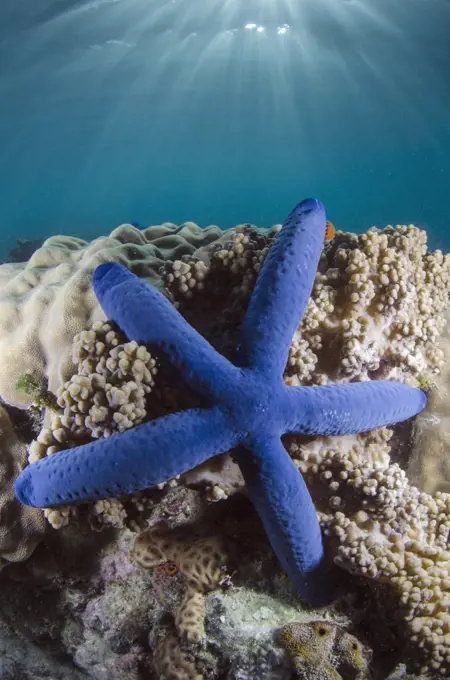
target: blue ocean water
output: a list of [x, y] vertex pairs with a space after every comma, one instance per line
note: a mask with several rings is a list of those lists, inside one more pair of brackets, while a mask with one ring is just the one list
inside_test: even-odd
[[338, 228], [361, 232], [369, 226], [413, 222], [428, 228], [431, 245], [450, 249], [450, 4], [448, 0], [57, 0], [2, 0], [0, 7], [0, 192], [1, 224], [0, 259], [4, 259], [18, 238], [34, 239], [61, 232], [89, 239], [106, 233], [125, 220], [148, 223], [195, 221], [203, 226], [214, 223], [224, 228], [243, 221], [268, 226], [281, 221], [297, 201], [311, 194], [324, 200], [329, 217]]

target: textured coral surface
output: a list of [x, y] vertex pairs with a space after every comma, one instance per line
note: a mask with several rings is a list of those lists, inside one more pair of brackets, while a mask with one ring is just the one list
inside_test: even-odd
[[[328, 610], [306, 611], [278, 567], [245, 494], [242, 476], [228, 453], [154, 490], [88, 505], [46, 510], [45, 515], [53, 527], [27, 562], [10, 564], [0, 573], [0, 645], [9, 652], [0, 662], [0, 678], [92, 678], [100, 680], [138, 680], [164, 678], [289, 680], [306, 667], [280, 645], [279, 631], [288, 625], [326, 621], [374, 652], [370, 667], [373, 678], [446, 677], [450, 671], [450, 559], [447, 545], [450, 526], [450, 501], [443, 480], [442, 439], [434, 431], [429, 448], [419, 436], [411, 464], [413, 486], [408, 478], [413, 428], [381, 429], [362, 436], [317, 439], [287, 438], [285, 444], [310, 487], [331, 555], [342, 570], [342, 598]], [[0, 395], [9, 404], [27, 406], [34, 397], [17, 390], [17, 380], [26, 373], [57, 395], [57, 409], [47, 410], [40, 433], [28, 449], [31, 461], [194, 404], [190, 393], [159, 369], [149, 349], [129, 342], [102, 316], [89, 287], [90, 272], [102, 261], [120, 261], [164, 290], [188, 321], [220, 351], [232, 359], [237, 333], [257, 274], [277, 233], [244, 225], [225, 233], [214, 227], [204, 231], [190, 223], [181, 227], [165, 225], [140, 231], [128, 225], [91, 244], [63, 237], [51, 237], [26, 265], [0, 266], [0, 349], [9, 360], [0, 364]], [[438, 345], [445, 326], [449, 287], [449, 258], [427, 251], [425, 233], [411, 226], [370, 231], [362, 237], [340, 233], [325, 246], [308, 308], [291, 346], [284, 380], [291, 385], [388, 378], [429, 389], [430, 402], [421, 423], [444, 423], [446, 374], [438, 375], [447, 347]], [[35, 546], [35, 529], [21, 519], [8, 552], [23, 561]], [[2, 440], [1, 466], [15, 450], [24, 465], [26, 449], [8, 434]], [[217, 569], [208, 566], [211, 555], [198, 554], [213, 542], [226, 542], [217, 552]], [[135, 541], [155, 558], [141, 568], [133, 546]], [[161, 525], [174, 542], [164, 545], [154, 531]], [[6, 503], [14, 474], [8, 473], [2, 493]], [[345, 673], [333, 662], [329, 672]]]

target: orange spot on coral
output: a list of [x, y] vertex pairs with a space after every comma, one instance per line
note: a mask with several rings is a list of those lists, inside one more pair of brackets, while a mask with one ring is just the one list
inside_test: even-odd
[[165, 564], [166, 572], [169, 576], [173, 576], [178, 573], [178, 568], [175, 563], [171, 562], [168, 562]]
[[174, 562], [168, 561], [156, 567], [155, 572], [159, 578], [166, 575], [172, 576], [176, 575], [179, 571], [177, 566]]

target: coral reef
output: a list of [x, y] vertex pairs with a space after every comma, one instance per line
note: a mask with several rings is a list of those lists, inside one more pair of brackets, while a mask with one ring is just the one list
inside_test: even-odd
[[19, 440], [14, 431], [6, 409], [0, 405], [0, 569], [8, 563], [21, 561], [27, 559], [33, 551], [45, 532], [45, 524], [41, 512], [23, 505], [18, 501], [14, 493], [13, 484], [18, 475], [26, 464], [27, 454], [25, 445]]
[[201, 678], [196, 669], [194, 655], [185, 648], [185, 644], [198, 645], [205, 636], [204, 622], [205, 616], [205, 594], [227, 581], [227, 566], [229, 562], [229, 552], [222, 539], [213, 536], [195, 537], [190, 527], [170, 532], [160, 527], [154, 527], [140, 534], [134, 542], [132, 557], [135, 562], [146, 569], [155, 567], [170, 559], [177, 567], [186, 580], [187, 585], [181, 601], [176, 610], [174, 622], [175, 630], [164, 632], [156, 647], [153, 663], [158, 676], [167, 680], [184, 680], [184, 678]]
[[183, 318], [163, 295], [117, 263], [103, 264], [95, 270], [93, 277], [94, 290], [105, 312], [133, 340], [148, 343], [176, 368], [182, 381], [203, 399], [206, 407], [185, 410], [150, 422], [120, 434], [65, 451], [29, 466], [15, 482], [16, 494], [23, 503], [39, 507], [108, 498], [154, 486], [188, 470], [215, 455], [236, 448], [235, 457], [245, 479], [247, 491], [261, 518], [275, 554], [304, 599], [310, 602], [327, 602], [333, 598], [334, 579], [324, 554], [321, 533], [314, 506], [307, 488], [281, 444], [280, 434], [294, 432], [312, 435], [335, 435], [359, 432], [408, 419], [424, 408], [427, 397], [418, 389], [390, 381], [372, 381], [310, 388], [285, 386], [283, 376], [291, 341], [308, 301], [322, 249], [326, 221], [324, 206], [315, 199], [307, 199], [297, 205], [287, 218], [259, 273], [240, 332], [234, 365], [214, 350]]
[[44, 382], [53, 393], [74, 374], [75, 369], [71, 360], [71, 349], [74, 336], [89, 327], [96, 321], [104, 321], [105, 317], [92, 290], [91, 277], [93, 270], [103, 262], [120, 262], [138, 275], [152, 282], [159, 282], [159, 270], [167, 259], [174, 259], [195, 252], [197, 248], [219, 238], [223, 234], [217, 226], [200, 229], [190, 222], [180, 226], [165, 224], [140, 230], [130, 225], [119, 226], [107, 237], [101, 237], [90, 243], [74, 237], [52, 236], [24, 263], [5, 264], [0, 267], [0, 354], [9, 358], [0, 364], [0, 397], [11, 405], [26, 407], [31, 403], [30, 397], [16, 389], [17, 380], [25, 373], [30, 374], [39, 384]]
[[[339, 625], [359, 638], [369, 632], [375, 665], [388, 654], [391, 663], [374, 677], [406, 680], [445, 677], [449, 672], [449, 562], [447, 553], [449, 497], [435, 490], [446, 491], [441, 437], [432, 426], [445, 420], [445, 367], [439, 341], [444, 332], [449, 283], [449, 257], [426, 251], [426, 234], [411, 225], [355, 236], [339, 232], [324, 248], [310, 301], [292, 342], [285, 374], [285, 383], [316, 385], [381, 378], [395, 379], [427, 389], [430, 404], [418, 420], [419, 435], [409, 468], [410, 430], [394, 429], [332, 439], [284, 438], [284, 443], [305, 478], [317, 508], [330, 553], [351, 577], [342, 583], [343, 591], [361, 590], [369, 600], [353, 601], [345, 617], [331, 609], [306, 611], [282, 576], [254, 517], [249, 528], [232, 536], [240, 556], [231, 587], [204, 593], [190, 588], [181, 570], [172, 577], [163, 566], [138, 570], [125, 556], [134, 538], [127, 527], [151, 532], [155, 522], [170, 520], [171, 528], [189, 521], [195, 527], [216, 509], [227, 507], [214, 535], [220, 538], [233, 511], [238, 525], [251, 516], [251, 505], [239, 506], [245, 487], [241, 472], [229, 454], [216, 457], [158, 489], [87, 505], [51, 509], [64, 531], [50, 533], [25, 564], [10, 562], [0, 575], [0, 650], [8, 649], [0, 674], [38, 678], [48, 662], [48, 676], [78, 680], [80, 673], [95, 680], [152, 680], [167, 673], [167, 661], [174, 657], [187, 678], [292, 680], [288, 659], [274, 643], [276, 630], [293, 622], [304, 624], [320, 620]], [[53, 393], [77, 376], [79, 365], [72, 357], [72, 338], [86, 329], [93, 348], [92, 320], [101, 322], [93, 333], [99, 333], [105, 318], [89, 288], [90, 273], [100, 261], [119, 261], [166, 292], [185, 319], [221, 353], [233, 360], [237, 336], [258, 273], [278, 233], [243, 225], [222, 234], [217, 227], [205, 232], [191, 224], [178, 228], [170, 224], [141, 231], [123, 225], [109, 237], [90, 244], [55, 236], [25, 265], [0, 266], [0, 344], [12, 362], [0, 368], [0, 394], [9, 402], [27, 406], [34, 396], [17, 393], [17, 379], [28, 373], [39, 387], [47, 390], [47, 377]], [[84, 416], [83, 442], [77, 441], [73, 430], [78, 413], [66, 402], [59, 413], [47, 411], [40, 443], [31, 447], [37, 457], [96, 438], [84, 421], [95, 402], [91, 400]], [[147, 420], [180, 408], [176, 384], [162, 366], [144, 400]], [[188, 630], [207, 631], [200, 643], [183, 639], [176, 627], [184, 623], [177, 615], [186, 596]], [[55, 438], [63, 408], [70, 419], [63, 443]], [[111, 325], [120, 346], [129, 342]], [[103, 533], [91, 534], [84, 517]], [[97, 432], [102, 437], [111, 412]]]

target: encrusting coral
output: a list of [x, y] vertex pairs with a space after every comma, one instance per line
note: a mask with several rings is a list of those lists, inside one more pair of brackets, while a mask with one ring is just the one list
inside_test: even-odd
[[203, 680], [203, 675], [197, 672], [195, 661], [192, 654], [182, 649], [178, 637], [175, 631], [163, 631], [163, 633], [156, 644], [153, 656], [153, 666], [159, 680]]
[[324, 205], [315, 199], [306, 199], [295, 207], [286, 220], [259, 273], [240, 332], [235, 365], [218, 353], [185, 320], [161, 293], [116, 263], [103, 264], [94, 271], [93, 280], [95, 292], [105, 312], [133, 340], [146, 342], [175, 367], [184, 383], [203, 399], [205, 406], [181, 411], [143, 424], [127, 431], [64, 451], [28, 466], [15, 483], [17, 497], [25, 504], [41, 507], [107, 498], [152, 487], [192, 468], [217, 454], [236, 448], [235, 456], [246, 482], [247, 491], [261, 519], [275, 554], [294, 585], [308, 602], [325, 603], [332, 598], [334, 580], [325, 556], [316, 512], [306, 485], [282, 445], [280, 435], [288, 432], [315, 435], [335, 435], [368, 431], [373, 428], [406, 420], [424, 408], [427, 398], [422, 391], [399, 382], [372, 381], [317, 387], [293, 387], [284, 385], [283, 374], [292, 337], [308, 302], [322, 248], [326, 223]]
[[205, 634], [204, 626], [205, 610], [205, 593], [214, 590], [225, 579], [229, 560], [229, 552], [222, 539], [214, 536], [193, 537], [191, 532], [184, 530], [172, 531], [159, 527], [152, 527], [139, 535], [135, 540], [132, 553], [132, 559], [145, 569], [153, 568], [169, 560], [174, 563], [186, 579], [187, 587], [175, 614], [175, 631], [169, 632], [159, 641], [154, 656], [154, 666], [160, 677], [169, 680], [184, 680], [188, 678], [202, 678], [197, 672], [194, 661], [189, 658], [183, 650], [183, 643], [200, 644]]
[[18, 475], [26, 464], [27, 455], [26, 447], [18, 438], [15, 433], [6, 409], [0, 405], [0, 569], [8, 563], [22, 561], [28, 558], [45, 533], [46, 528], [42, 513], [35, 509], [24, 506], [17, 499], [14, 493], [13, 484]]

